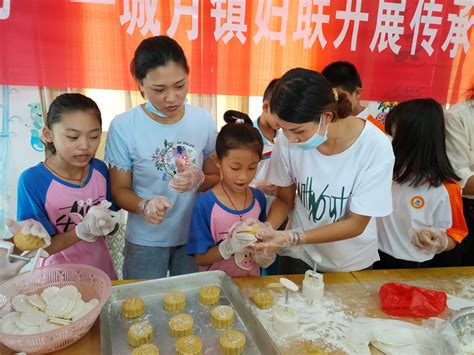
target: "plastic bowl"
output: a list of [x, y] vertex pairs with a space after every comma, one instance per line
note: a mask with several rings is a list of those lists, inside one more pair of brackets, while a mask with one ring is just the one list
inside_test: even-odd
[[75, 264], [65, 264], [44, 267], [31, 272], [22, 273], [0, 285], [0, 317], [14, 310], [11, 303], [12, 298], [20, 294], [31, 295], [40, 293], [46, 288], [52, 286], [63, 287], [67, 285], [74, 285], [81, 292], [83, 301], [88, 301], [94, 298], [99, 300], [98, 305], [83, 317], [66, 326], [47, 332], [25, 335], [14, 335], [0, 332], [0, 341], [9, 348], [17, 352], [36, 353], [49, 353], [67, 347], [82, 338], [90, 329], [99, 315], [102, 308], [111, 295], [111, 282], [108, 276], [103, 271], [91, 266]]
[[474, 351], [474, 307], [466, 307], [452, 314], [448, 319], [455, 331], [461, 345], [462, 350], [466, 352], [466, 353], [470, 353]]

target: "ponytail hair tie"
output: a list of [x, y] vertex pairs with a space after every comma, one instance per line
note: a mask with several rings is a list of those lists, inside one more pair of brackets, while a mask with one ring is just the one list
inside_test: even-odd
[[227, 124], [245, 124], [247, 123], [252, 125], [252, 121], [248, 115], [242, 112], [234, 110], [227, 110], [224, 114], [223, 116], [224, 120]]
[[336, 103], [338, 100], [339, 99], [337, 90], [335, 88], [332, 89], [333, 91], [334, 96], [335, 98]]

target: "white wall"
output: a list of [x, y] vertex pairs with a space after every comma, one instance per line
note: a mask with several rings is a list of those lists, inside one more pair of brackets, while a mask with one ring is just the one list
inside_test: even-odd
[[6, 232], [3, 221], [5, 217], [16, 219], [17, 182], [19, 176], [23, 170], [38, 163], [44, 159], [44, 146], [38, 140], [42, 125], [42, 116], [40, 106], [40, 97], [38, 88], [30, 87], [4, 86], [0, 86], [1, 93], [0, 98], [0, 112], [2, 119], [2, 124], [0, 134], [0, 237], [5, 236]]

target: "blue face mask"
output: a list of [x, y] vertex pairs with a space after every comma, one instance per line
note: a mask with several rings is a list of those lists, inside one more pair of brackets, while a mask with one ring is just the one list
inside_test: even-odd
[[305, 150], [310, 150], [315, 149], [322, 144], [327, 141], [327, 136], [329, 124], [326, 125], [326, 130], [324, 134], [325, 135], [320, 135], [319, 132], [321, 127], [321, 123], [323, 118], [321, 115], [317, 130], [313, 136], [304, 142], [294, 143], [298, 148]]
[[[168, 117], [167, 115], [162, 112], [158, 110], [152, 105], [150, 101], [147, 101], [146, 105], [145, 103], [145, 109], [153, 113], [162, 118], [164, 118]], [[183, 106], [187, 103], [187, 99], [186, 97], [183, 103]]]
[[165, 114], [160, 111], [159, 111], [148, 101], [145, 106], [146, 110], [147, 110], [155, 114], [160, 117], [164, 118], [168, 117]]

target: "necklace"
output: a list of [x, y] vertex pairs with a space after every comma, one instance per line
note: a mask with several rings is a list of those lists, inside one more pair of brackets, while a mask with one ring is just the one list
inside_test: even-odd
[[76, 181], [78, 182], [80, 187], [82, 187], [84, 186], [84, 182], [82, 181], [84, 176], [85, 167], [83, 167], [81, 172], [81, 176], [79, 179], [66, 177], [60, 174], [56, 171], [47, 163], [48, 159], [46, 159], [44, 163], [45, 166], [53, 173], [60, 178], [65, 180]]
[[[235, 205], [229, 195], [226, 191], [221, 180], [221, 185], [222, 189], [235, 211], [238, 211], [237, 207]], [[247, 198], [247, 188], [245, 191], [245, 197], [244, 204], [242, 210], [244, 210], [246, 206]], [[241, 222], [242, 220], [243, 214], [238, 214], [240, 219]]]

